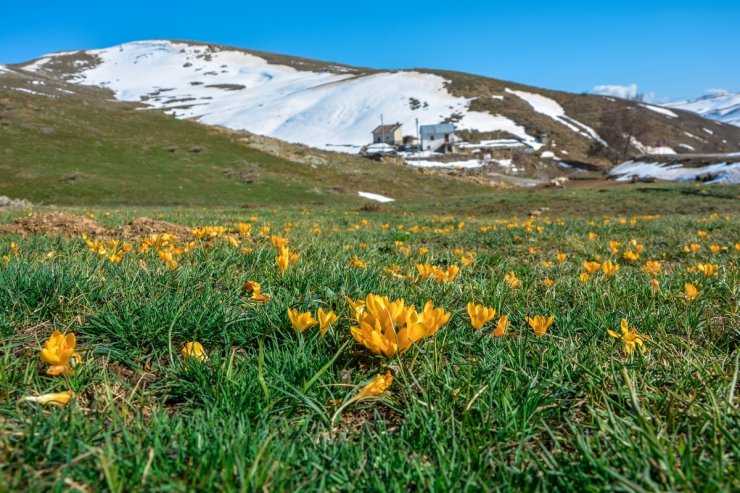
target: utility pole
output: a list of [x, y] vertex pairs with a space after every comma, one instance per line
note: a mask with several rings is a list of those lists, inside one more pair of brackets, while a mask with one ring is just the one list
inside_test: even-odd
[[417, 154], [418, 154], [421, 148], [421, 140], [419, 130], [419, 122], [417, 117], [415, 120], [416, 127], [417, 143]]

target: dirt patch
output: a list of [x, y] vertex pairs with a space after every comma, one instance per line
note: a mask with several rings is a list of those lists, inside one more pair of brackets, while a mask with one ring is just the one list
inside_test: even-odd
[[259, 181], [260, 174], [258, 168], [254, 166], [250, 166], [240, 170], [227, 169], [222, 172], [227, 177], [238, 182], [242, 183], [251, 184], [255, 183]]
[[74, 173], [67, 175], [64, 176], [59, 179], [60, 182], [67, 183], [74, 183], [79, 181], [86, 177], [86, 175], [80, 172], [74, 172]]
[[381, 206], [381, 205], [373, 203], [367, 203], [358, 209], [361, 212], [384, 212], [386, 209]]
[[166, 233], [173, 234], [179, 239], [183, 239], [190, 236], [190, 228], [165, 221], [160, 221], [145, 217], [140, 217], [133, 220], [121, 227], [110, 230], [109, 235], [129, 239], [139, 239], [153, 235], [158, 235]]
[[91, 220], [86, 218], [65, 213], [54, 213], [45, 215], [37, 215], [17, 218], [13, 223], [0, 226], [0, 234], [16, 234], [24, 236], [29, 235], [42, 235], [72, 237], [80, 236], [84, 233], [93, 236], [100, 236], [105, 234], [107, 230]]
[[90, 219], [65, 213], [52, 213], [45, 215], [37, 215], [17, 218], [13, 223], [0, 225], [0, 234], [35, 235], [41, 235], [71, 237], [78, 237], [84, 234], [99, 238], [122, 238], [132, 240], [136, 240], [153, 235], [168, 233], [174, 235], [180, 240], [190, 238], [190, 228], [167, 222], [143, 217], [136, 218], [122, 227], [110, 229], [106, 229]]

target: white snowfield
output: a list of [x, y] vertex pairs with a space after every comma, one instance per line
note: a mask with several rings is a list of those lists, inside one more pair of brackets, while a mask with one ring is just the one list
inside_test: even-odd
[[591, 128], [567, 116], [562, 106], [554, 100], [538, 94], [522, 91], [513, 90], [506, 88], [506, 92], [517, 96], [529, 104], [535, 111], [545, 115], [555, 120], [564, 125], [574, 132], [579, 133], [585, 136], [606, 144], [595, 131]]
[[695, 181], [699, 177], [714, 177], [707, 183], [740, 183], [740, 162], [717, 163], [701, 167], [685, 167], [681, 164], [628, 161], [615, 167], [609, 172], [609, 176], [615, 178], [619, 181], [629, 181], [633, 175], [642, 178], [654, 178], [659, 180], [687, 182]]
[[643, 107], [652, 111], [663, 115], [670, 118], [678, 118], [679, 116], [675, 113], [665, 108], [660, 107], [651, 105], [643, 104], [642, 105]]
[[[241, 51], [211, 50], [206, 46], [166, 41], [140, 41], [85, 53], [98, 57], [101, 62], [92, 67], [81, 66], [71, 82], [110, 88], [119, 100], [138, 101], [155, 108], [165, 109], [179, 118], [194, 118], [203, 123], [239, 129], [324, 149], [356, 152], [371, 140], [371, 132], [380, 122], [381, 113], [386, 123], [401, 122], [407, 135], [416, 134], [416, 118], [420, 125], [437, 123], [456, 114], [463, 115], [456, 128], [484, 131], [506, 131], [535, 147], [539, 146], [534, 137], [527, 134], [524, 128], [507, 117], [469, 110], [470, 99], [452, 96], [445, 88], [446, 80], [440, 76], [412, 71], [381, 72], [360, 76], [348, 68], [339, 73], [300, 71], [288, 66], [270, 64], [264, 59]], [[26, 70], [43, 73], [45, 65], [57, 55], [50, 55], [25, 66]], [[418, 101], [418, 105], [412, 104], [411, 97]]]
[[383, 203], [392, 202], [396, 200], [385, 196], [373, 193], [359, 191], [358, 196]]
[[635, 138], [631, 137], [630, 141], [633, 147], [643, 154], [648, 155], [672, 155], [677, 154], [673, 148], [666, 146], [659, 146], [655, 147], [651, 146], [647, 146]]
[[671, 108], [680, 109], [694, 112], [699, 114], [704, 117], [735, 125], [740, 127], [740, 93], [721, 90], [713, 90], [698, 98], [674, 102], [663, 105]]

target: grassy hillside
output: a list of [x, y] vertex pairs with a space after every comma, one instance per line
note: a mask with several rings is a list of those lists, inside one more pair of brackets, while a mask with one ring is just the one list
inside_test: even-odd
[[[321, 153], [314, 157], [306, 148], [281, 144], [283, 151], [304, 162], [291, 161], [254, 149], [248, 145], [249, 135], [176, 119], [156, 111], [148, 111], [131, 104], [111, 102], [106, 91], [69, 85], [52, 79], [13, 74], [0, 74], [0, 194], [46, 204], [230, 205], [235, 206], [271, 203], [358, 202], [357, 191], [374, 192], [402, 200], [416, 197], [456, 195], [485, 190], [480, 187], [439, 177], [425, 176], [405, 167], [379, 163], [344, 155]], [[31, 84], [32, 79], [46, 81], [43, 86]]]

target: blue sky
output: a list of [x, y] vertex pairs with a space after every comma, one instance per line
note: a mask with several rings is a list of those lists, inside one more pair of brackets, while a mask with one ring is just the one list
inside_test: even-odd
[[34, 2], [5, 1], [0, 18], [0, 64], [24, 61], [52, 51], [106, 47], [126, 41], [167, 38], [206, 41], [375, 68], [400, 68], [423, 67], [463, 71], [549, 88], [581, 92], [603, 84], [637, 84], [639, 92], [654, 93], [658, 99], [696, 96], [713, 87], [740, 91], [740, 1], [638, 1], [605, 2], [583, 1], [405, 1], [401, 2], [353, 1], [293, 1], [172, 2], [140, 1], [96, 2], [71, 0], [67, 2], [41, 0]]

